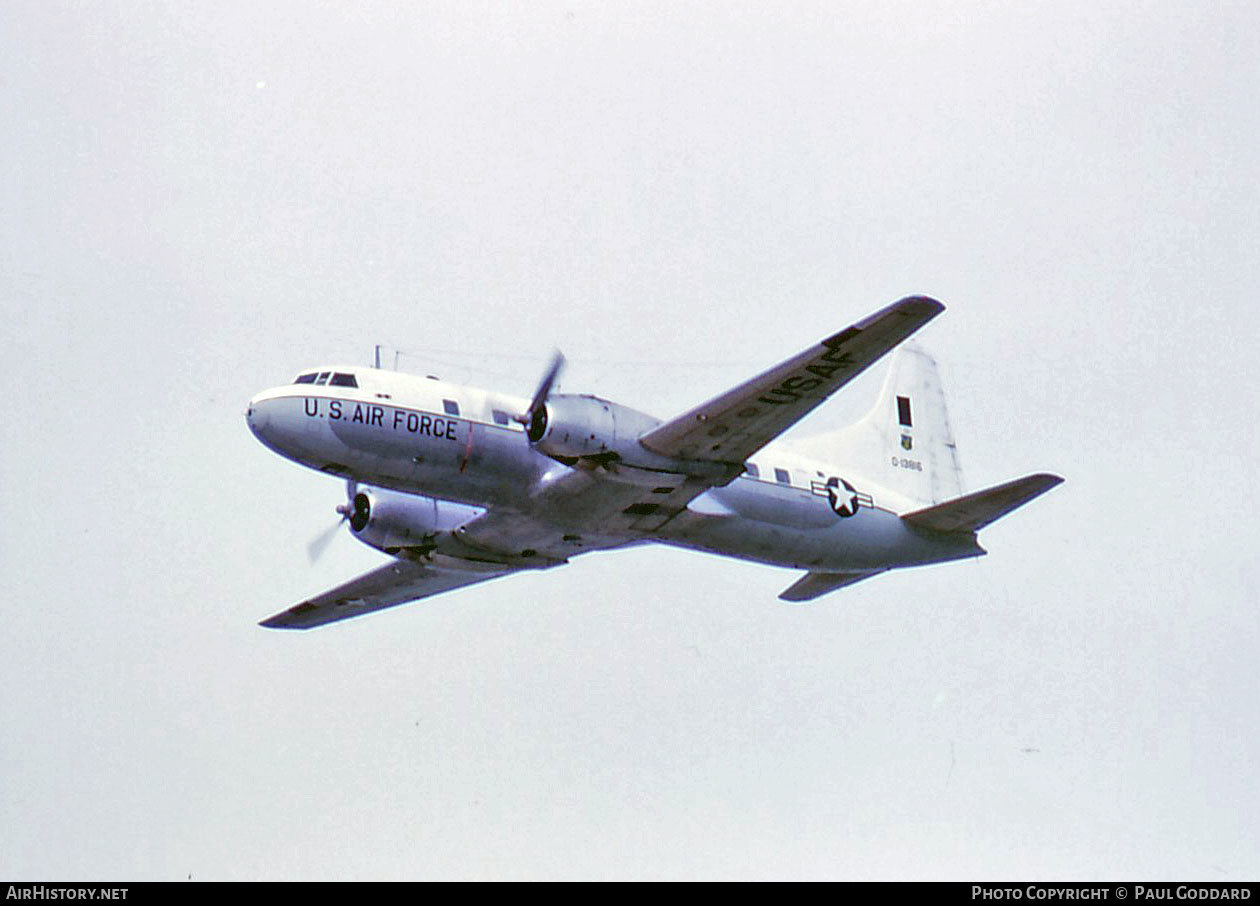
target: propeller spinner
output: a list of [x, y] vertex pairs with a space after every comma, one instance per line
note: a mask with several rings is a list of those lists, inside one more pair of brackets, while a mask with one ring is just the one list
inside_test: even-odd
[[358, 531], [366, 524], [369, 512], [369, 504], [366, 496], [358, 493], [357, 479], [351, 478], [346, 481], [347, 502], [337, 506], [335, 510], [340, 516], [337, 522], [311, 540], [307, 547], [309, 560], [314, 563], [321, 557], [345, 521], [350, 520], [352, 528]]
[[565, 363], [565, 357], [557, 349], [548, 369], [534, 394], [528, 410], [524, 413], [513, 418], [525, 427], [527, 437], [531, 443], [537, 443], [546, 432], [547, 422], [546, 401], [555, 382]]

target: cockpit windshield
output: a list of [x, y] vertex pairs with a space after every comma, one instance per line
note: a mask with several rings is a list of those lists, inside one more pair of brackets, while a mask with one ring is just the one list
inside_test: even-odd
[[294, 381], [295, 384], [313, 384], [357, 388], [358, 384], [355, 375], [351, 373], [314, 372], [300, 374]]

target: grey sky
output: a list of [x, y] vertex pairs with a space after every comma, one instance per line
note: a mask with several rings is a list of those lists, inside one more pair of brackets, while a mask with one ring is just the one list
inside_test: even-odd
[[[65, 4], [18, 1], [0, 7], [0, 296], [5, 326], [0, 552], [7, 637], [0, 671], [0, 878], [954, 878], [1254, 878], [1260, 874], [1256, 422], [1260, 217], [1260, 13], [1254, 3], [638, 4]], [[344, 536], [311, 568], [304, 543], [334, 519], [339, 483], [281, 460], [252, 439], [241, 416], [248, 397], [316, 362], [369, 361], [377, 341], [423, 352], [406, 366], [527, 394], [556, 345], [573, 358], [563, 383], [668, 417], [910, 291], [936, 295], [949, 309], [919, 336], [939, 361], [970, 487], [1047, 469], [1069, 482], [983, 535], [988, 559], [885, 576], [799, 609], [775, 601], [796, 574], [660, 547], [598, 556], [311, 633], [267, 633], [255, 621], [382, 560]], [[873, 372], [799, 427], [801, 435], [837, 427], [869, 405], [882, 375]]]

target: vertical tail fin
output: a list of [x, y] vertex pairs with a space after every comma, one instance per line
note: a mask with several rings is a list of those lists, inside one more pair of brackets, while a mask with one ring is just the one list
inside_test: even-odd
[[911, 504], [936, 504], [963, 494], [962, 474], [935, 360], [915, 344], [900, 345], [892, 356], [888, 374], [875, 407], [860, 421], [840, 431], [812, 440], [811, 449], [857, 476], [903, 497]]

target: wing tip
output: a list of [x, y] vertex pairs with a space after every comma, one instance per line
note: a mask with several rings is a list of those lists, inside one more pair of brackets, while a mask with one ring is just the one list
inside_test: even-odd
[[271, 629], [303, 629], [310, 628], [310, 624], [304, 623], [299, 619], [305, 614], [318, 608], [310, 602], [306, 601], [258, 622], [260, 627]]
[[1065, 483], [1066, 478], [1052, 473], [1036, 473], [1025, 477], [1024, 481], [1041, 489], [1037, 493], [1043, 493]]
[[905, 314], [926, 319], [936, 316], [945, 310], [944, 304], [932, 297], [924, 295], [911, 295], [903, 298], [893, 304], [897, 309]]
[[[944, 304], [934, 298], [923, 295], [908, 295], [888, 305], [854, 325], [849, 330], [864, 330], [883, 321], [888, 324], [899, 323], [907, 336], [945, 310]], [[885, 319], [909, 319], [910, 327], [903, 321], [890, 322]]]

